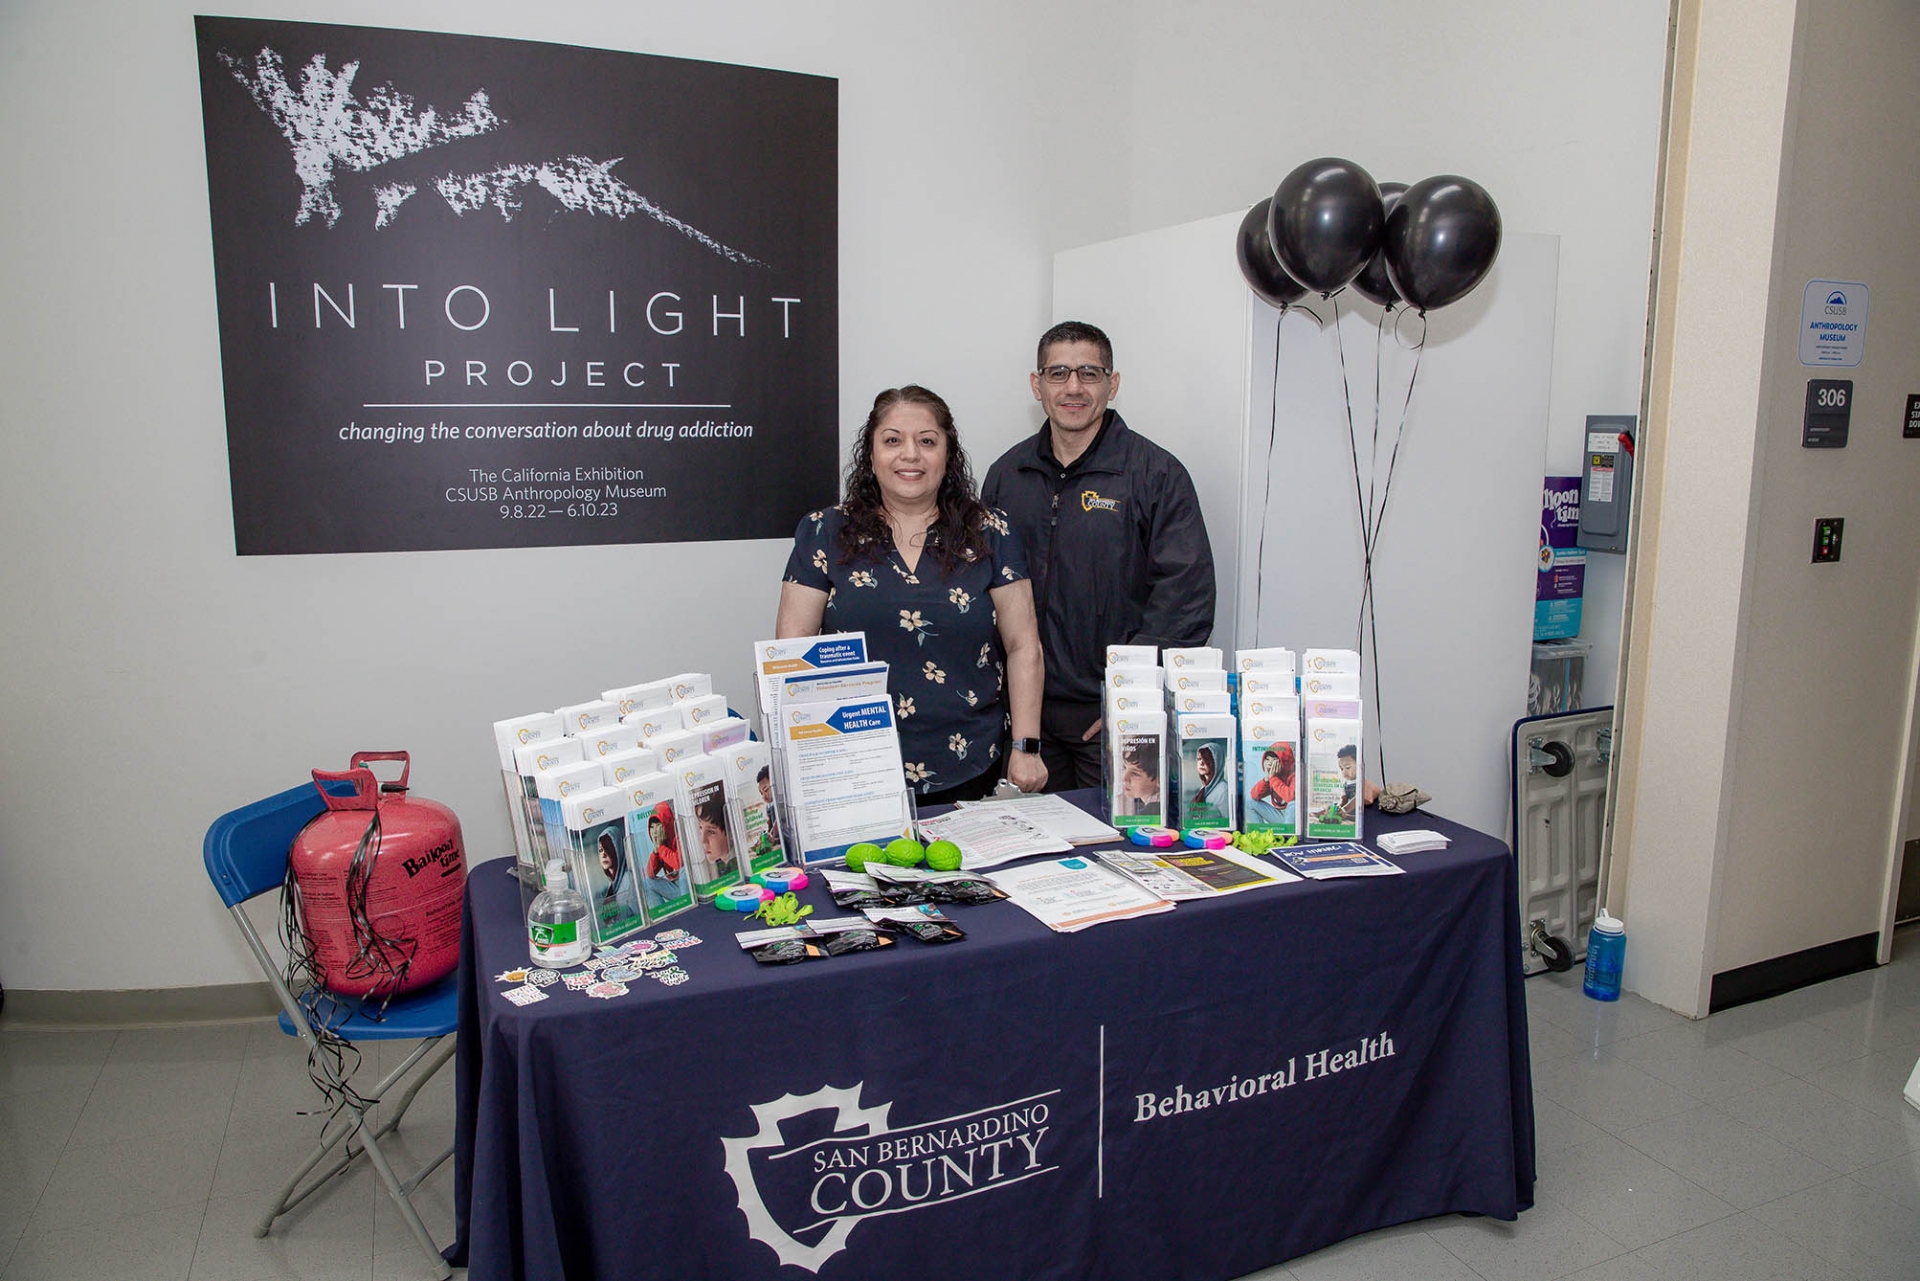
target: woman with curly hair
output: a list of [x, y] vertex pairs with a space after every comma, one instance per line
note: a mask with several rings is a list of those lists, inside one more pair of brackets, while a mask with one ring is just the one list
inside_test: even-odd
[[865, 631], [870, 658], [887, 662], [908, 783], [923, 806], [985, 796], [1003, 772], [1024, 791], [1038, 791], [1047, 779], [1036, 749], [1044, 669], [1023, 547], [1002, 514], [980, 503], [949, 407], [936, 393], [910, 384], [878, 394], [853, 453], [841, 505], [802, 518], [782, 586], [775, 635], [784, 638], [843, 631]]

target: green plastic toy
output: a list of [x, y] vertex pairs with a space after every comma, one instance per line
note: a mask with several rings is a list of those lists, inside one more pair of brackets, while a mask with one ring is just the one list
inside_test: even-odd
[[884, 856], [886, 862], [901, 867], [913, 867], [919, 865], [926, 858], [926, 849], [917, 841], [904, 836], [891, 842], [886, 848]]
[[795, 893], [788, 891], [764, 902], [758, 910], [751, 914], [751, 918], [758, 918], [771, 927], [795, 925], [813, 912], [812, 905], [801, 905]]
[[1290, 846], [1298, 843], [1298, 837], [1292, 834], [1264, 831], [1252, 831], [1235, 834], [1232, 841], [1233, 845], [1242, 852], [1255, 855], [1264, 855], [1277, 847]]
[[958, 846], [949, 840], [939, 839], [926, 846], [925, 855], [928, 867], [937, 871], [948, 871], [959, 870], [962, 865], [962, 853]]
[[879, 845], [871, 842], [861, 842], [850, 847], [845, 857], [848, 869], [855, 872], [863, 872], [868, 859], [877, 859], [885, 861], [884, 853]]

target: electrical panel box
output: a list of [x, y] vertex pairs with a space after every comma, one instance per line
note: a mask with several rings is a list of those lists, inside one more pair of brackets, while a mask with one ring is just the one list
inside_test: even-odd
[[1578, 545], [1589, 550], [1621, 553], [1626, 550], [1633, 475], [1634, 435], [1638, 420], [1633, 415], [1589, 415], [1586, 420], [1586, 446], [1583, 454]]

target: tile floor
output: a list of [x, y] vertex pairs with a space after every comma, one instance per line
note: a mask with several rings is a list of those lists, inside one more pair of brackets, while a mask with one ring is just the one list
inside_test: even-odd
[[[1610, 1006], [1584, 999], [1575, 974], [1529, 980], [1539, 1164], [1536, 1205], [1514, 1224], [1452, 1216], [1382, 1230], [1255, 1274], [1245, 1281], [1772, 1281], [1920, 1281], [1920, 1115], [1900, 1094], [1920, 1052], [1920, 929], [1898, 935], [1893, 964], [1691, 1023], [1632, 996]], [[0, 1281], [58, 1279], [387, 1281], [431, 1275], [376, 1180], [363, 1168], [304, 1205], [262, 1242], [251, 1235], [252, 1220], [306, 1148], [308, 1122], [292, 1112], [310, 1096], [303, 1058], [272, 1024], [69, 1032], [23, 1030], [0, 1021]], [[396, 1139], [403, 1171], [451, 1141], [452, 1071], [423, 1093]], [[451, 1234], [450, 1163], [415, 1195], [430, 1230], [443, 1242]], [[365, 1069], [377, 1077], [404, 1049], [382, 1046]]]

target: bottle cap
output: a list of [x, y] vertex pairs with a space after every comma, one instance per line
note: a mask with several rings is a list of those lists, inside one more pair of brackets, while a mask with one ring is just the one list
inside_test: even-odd
[[563, 860], [555, 858], [549, 860], [546, 866], [544, 876], [544, 883], [546, 888], [553, 888], [557, 885], [564, 885], [567, 880], [567, 874]]
[[1605, 934], [1624, 934], [1624, 923], [1618, 919], [1611, 917], [1604, 908], [1600, 908], [1592, 925], [1593, 929]]

